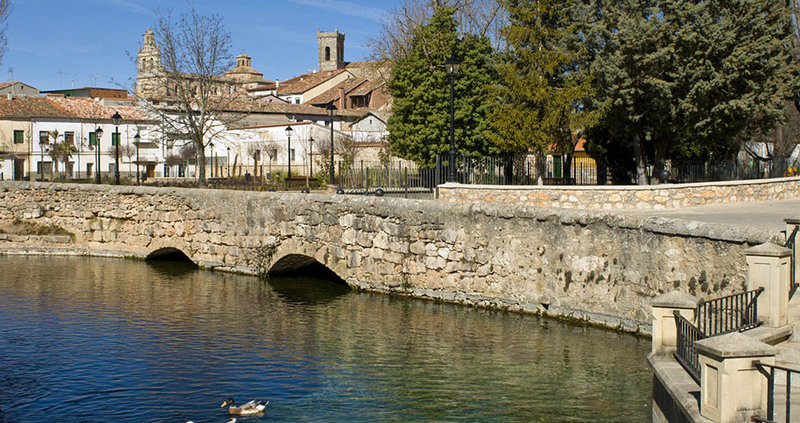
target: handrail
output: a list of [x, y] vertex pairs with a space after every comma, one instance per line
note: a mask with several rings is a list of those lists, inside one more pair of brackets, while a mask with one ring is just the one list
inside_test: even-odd
[[795, 227], [791, 234], [788, 236], [786, 241], [784, 245], [784, 248], [790, 248], [790, 246], [794, 245], [796, 236], [800, 227], [800, 226], [795, 226]]
[[677, 347], [675, 356], [678, 361], [695, 380], [699, 382], [700, 374], [699, 355], [694, 344], [697, 341], [708, 337], [677, 311], [673, 311], [676, 324], [677, 334]]
[[754, 421], [773, 421], [774, 417], [774, 408], [775, 370], [781, 370], [786, 372], [786, 393], [785, 422], [791, 421], [791, 374], [800, 374], [800, 369], [796, 369], [783, 366], [764, 363], [755, 360], [753, 364], [761, 373], [767, 377], [768, 384], [767, 391], [767, 415], [766, 419], [762, 419], [756, 420], [754, 417]]
[[761, 287], [758, 289], [700, 302], [696, 308], [697, 328], [707, 336], [715, 336], [737, 331], [742, 331], [761, 325], [758, 320], [757, 299], [765, 288]]

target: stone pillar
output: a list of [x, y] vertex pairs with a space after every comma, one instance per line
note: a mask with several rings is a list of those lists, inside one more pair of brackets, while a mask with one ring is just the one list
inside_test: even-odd
[[767, 407], [767, 379], [752, 363], [758, 361], [767, 364], [775, 364], [775, 348], [767, 344], [737, 332], [704, 339], [693, 343], [698, 351], [701, 371], [700, 378], [700, 415], [718, 423], [741, 422], [750, 421], [753, 414], [766, 415]]
[[760, 287], [764, 288], [758, 299], [758, 317], [765, 325], [776, 327], [788, 324], [788, 310], [790, 275], [790, 268], [789, 263], [791, 250], [771, 243], [764, 243], [746, 250], [747, 274], [747, 290], [754, 290]]
[[[800, 282], [800, 265], [798, 265], [800, 262], [800, 248], [794, 248], [790, 250], [792, 250], [791, 263], [795, 263], [794, 270], [794, 279], [795, 283]], [[796, 228], [800, 228], [800, 216], [799, 217], [789, 218], [784, 220], [787, 226], [786, 233], [787, 239], [793, 232]], [[795, 245], [800, 246], [800, 230], [795, 237]]]
[[653, 317], [652, 340], [652, 353], [655, 354], [663, 353], [674, 350], [677, 345], [677, 331], [674, 314], [676, 310], [688, 320], [693, 322], [695, 318], [696, 308], [700, 300], [699, 298], [677, 291], [673, 291], [654, 298], [651, 302]]

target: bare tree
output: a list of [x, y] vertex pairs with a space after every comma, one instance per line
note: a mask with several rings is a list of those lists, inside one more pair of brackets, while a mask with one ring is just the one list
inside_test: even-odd
[[501, 0], [405, 0], [401, 6], [389, 13], [382, 23], [379, 35], [367, 41], [371, 51], [371, 59], [383, 63], [390, 63], [406, 55], [410, 47], [415, 29], [427, 23], [435, 10], [440, 7], [447, 6], [453, 6], [456, 11], [456, 19], [459, 24], [459, 33], [464, 34], [474, 34], [488, 37], [491, 41], [494, 48], [500, 48], [502, 44], [502, 39], [500, 31], [507, 21], [505, 10], [502, 5]]
[[[253, 159], [254, 165], [254, 176], [258, 178], [258, 163], [264, 150], [264, 146], [262, 142], [251, 142], [247, 144], [247, 155]], [[270, 168], [271, 166], [271, 160], [270, 162]]]
[[[230, 52], [231, 37], [220, 15], [201, 15], [193, 8], [175, 19], [168, 13], [157, 12], [158, 21], [155, 32], [156, 43], [160, 51], [163, 70], [163, 96], [143, 99], [150, 110], [159, 116], [163, 122], [167, 140], [185, 139], [192, 143], [196, 151], [203, 152], [218, 134], [245, 117], [243, 102], [246, 96], [235, 84], [224, 79], [224, 73], [233, 66], [233, 58]], [[198, 178], [201, 184], [205, 184], [206, 159], [203, 153], [197, 156]]]
[[6, 34], [7, 24], [11, 9], [11, 0], [0, 0], [0, 64], [2, 64], [2, 61], [8, 45]]

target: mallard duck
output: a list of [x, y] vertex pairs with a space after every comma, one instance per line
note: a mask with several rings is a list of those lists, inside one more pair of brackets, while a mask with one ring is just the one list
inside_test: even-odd
[[253, 400], [241, 406], [236, 406], [234, 399], [229, 397], [222, 403], [221, 407], [229, 406], [229, 410], [228, 411], [229, 415], [243, 415], [241, 416], [253, 415], [263, 413], [269, 401], [257, 401]]

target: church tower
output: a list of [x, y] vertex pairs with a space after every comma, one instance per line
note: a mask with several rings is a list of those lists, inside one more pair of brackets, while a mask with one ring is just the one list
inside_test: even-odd
[[338, 28], [333, 32], [321, 32], [317, 30], [319, 62], [319, 71], [330, 71], [345, 68], [344, 55], [344, 47], [345, 33], [338, 33]]
[[161, 58], [161, 54], [155, 42], [155, 37], [152, 29], [148, 29], [144, 35], [144, 42], [138, 54], [138, 72], [136, 82], [136, 95], [143, 98], [165, 95], [165, 74]]

